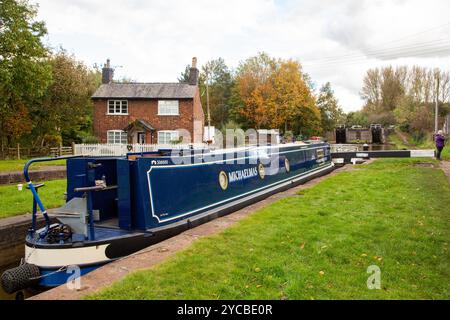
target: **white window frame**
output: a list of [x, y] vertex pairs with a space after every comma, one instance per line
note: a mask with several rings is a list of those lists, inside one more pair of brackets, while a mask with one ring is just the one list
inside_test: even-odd
[[[158, 144], [168, 144], [172, 143], [170, 141], [177, 140], [179, 139], [179, 131], [175, 130], [162, 130], [157, 132], [158, 136], [157, 135], [158, 140]], [[169, 133], [171, 134], [170, 137], [169, 141], [163, 143], [160, 138], [161, 134], [167, 134]]]
[[[158, 100], [158, 116], [179, 116], [179, 100]], [[173, 111], [167, 111], [171, 108], [175, 109], [175, 103], [176, 105], [176, 113]], [[167, 108], [164, 110], [162, 109]], [[174, 105], [169, 105], [172, 104]]]
[[[128, 136], [126, 131], [120, 130], [108, 130], [107, 133], [107, 143], [110, 144], [127, 144], [128, 140]], [[113, 134], [113, 135], [112, 142], [110, 138], [110, 133]], [[117, 136], [118, 133], [118, 138]]]
[[[128, 115], [129, 113], [129, 105], [128, 100], [118, 99], [111, 99], [107, 100], [107, 115]], [[113, 103], [114, 107], [113, 110], [114, 108], [113, 112], [110, 112], [110, 103]], [[124, 103], [125, 101], [126, 108], [126, 112], [123, 112], [125, 108]], [[119, 111], [117, 111], [117, 106], [119, 109]]]

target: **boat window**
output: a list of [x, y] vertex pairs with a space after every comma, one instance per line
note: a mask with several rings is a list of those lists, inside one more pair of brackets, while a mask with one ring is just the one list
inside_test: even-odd
[[316, 155], [318, 159], [320, 159], [324, 157], [324, 153], [323, 149], [316, 149]]

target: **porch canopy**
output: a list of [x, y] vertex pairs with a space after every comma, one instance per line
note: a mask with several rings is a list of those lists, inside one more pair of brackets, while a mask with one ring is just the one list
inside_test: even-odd
[[[128, 124], [123, 130], [123, 131], [127, 132], [129, 142], [136, 143], [152, 143], [152, 133], [156, 130], [151, 124], [146, 121], [142, 119], [136, 119]], [[144, 135], [142, 136], [139, 135]]]

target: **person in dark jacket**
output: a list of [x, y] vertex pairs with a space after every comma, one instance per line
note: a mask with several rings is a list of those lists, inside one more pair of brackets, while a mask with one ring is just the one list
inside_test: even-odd
[[437, 160], [441, 160], [440, 156], [445, 144], [445, 138], [443, 134], [442, 130], [439, 130], [435, 136], [435, 141], [437, 152], [436, 156]]

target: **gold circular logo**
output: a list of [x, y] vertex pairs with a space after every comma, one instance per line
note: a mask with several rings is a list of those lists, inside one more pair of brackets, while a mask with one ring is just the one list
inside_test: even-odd
[[259, 164], [258, 168], [258, 172], [261, 179], [264, 179], [265, 175], [265, 169], [263, 165], [264, 164]]
[[286, 157], [285, 160], [285, 166], [286, 172], [290, 172], [290, 164], [288, 159]]
[[224, 190], [226, 190], [228, 186], [228, 179], [227, 174], [223, 171], [222, 170], [219, 174], [219, 181], [220, 187]]

